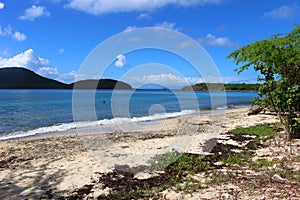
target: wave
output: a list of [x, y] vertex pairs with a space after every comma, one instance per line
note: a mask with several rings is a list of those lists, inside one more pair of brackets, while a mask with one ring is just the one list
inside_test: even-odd
[[96, 121], [86, 121], [58, 124], [50, 126], [37, 128], [32, 130], [24, 131], [19, 131], [11, 133], [6, 135], [0, 136], [0, 141], [27, 137], [29, 136], [33, 136], [39, 134], [55, 132], [60, 132], [67, 131], [72, 129], [81, 128], [92, 127], [104, 125], [113, 125], [125, 123], [133, 123], [144, 122], [163, 119], [172, 118], [194, 114], [199, 111], [193, 110], [184, 110], [180, 112], [166, 113], [155, 114], [150, 116], [137, 117], [129, 118], [120, 118], [104, 119]]

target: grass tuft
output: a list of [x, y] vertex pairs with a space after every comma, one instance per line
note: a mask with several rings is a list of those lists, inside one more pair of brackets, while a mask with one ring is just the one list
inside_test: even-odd
[[259, 137], [268, 136], [272, 136], [276, 134], [277, 132], [272, 128], [271, 128], [269, 124], [261, 124], [263, 125], [258, 125], [250, 127], [245, 128], [241, 127], [237, 127], [229, 132], [232, 134], [250, 135], [258, 136]]

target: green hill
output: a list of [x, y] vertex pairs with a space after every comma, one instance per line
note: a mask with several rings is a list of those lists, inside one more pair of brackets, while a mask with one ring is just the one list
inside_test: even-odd
[[84, 80], [69, 84], [66, 84], [58, 81], [43, 77], [27, 69], [18, 67], [14, 67], [10, 68], [0, 68], [0, 89], [73, 89], [74, 85], [76, 89], [132, 89], [132, 87], [127, 83], [110, 79], [90, 80]]
[[200, 83], [190, 86], [186, 86], [182, 88], [182, 90], [186, 90], [205, 91], [209, 90], [214, 91], [220, 91], [224, 89], [227, 91], [257, 91], [259, 87], [259, 84], [247, 84], [243, 83], [239, 84], [231, 84], [213, 83]]
[[0, 68], [0, 89], [69, 89], [70, 86], [66, 84], [62, 83], [58, 81], [43, 77], [31, 71], [24, 68], [16, 67], [12, 67], [14, 68]]
[[96, 89], [94, 88], [101, 89], [133, 89], [130, 85], [126, 83], [121, 81], [117, 81], [112, 79], [102, 79], [98, 80], [94, 79], [88, 79], [90, 80], [86, 80], [78, 81], [74, 83], [70, 84], [71, 87], [77, 89]]

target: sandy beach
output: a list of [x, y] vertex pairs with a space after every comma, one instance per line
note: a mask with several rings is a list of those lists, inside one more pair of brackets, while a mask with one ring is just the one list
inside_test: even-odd
[[99, 173], [108, 172], [112, 170], [115, 165], [126, 165], [131, 168], [137, 167], [146, 164], [148, 158], [158, 153], [169, 151], [175, 147], [183, 151], [192, 153], [203, 154], [208, 153], [213, 144], [209, 146], [205, 142], [214, 138], [218, 139], [224, 137], [222, 134], [238, 126], [246, 127], [258, 124], [276, 122], [279, 120], [273, 115], [263, 114], [247, 116], [249, 108], [228, 110], [213, 114], [205, 114], [181, 117], [157, 121], [137, 131], [119, 132], [97, 134], [77, 136], [62, 136], [58, 133], [53, 137], [41, 138], [40, 136], [4, 142], [0, 142], [0, 152], [1, 156], [0, 165], [0, 199], [49, 199], [61, 196], [72, 190], [93, 182], [97, 177]]

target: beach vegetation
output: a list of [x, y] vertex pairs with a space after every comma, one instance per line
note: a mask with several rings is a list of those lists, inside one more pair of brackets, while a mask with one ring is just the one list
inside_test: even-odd
[[261, 159], [258, 159], [254, 161], [250, 161], [249, 163], [249, 167], [253, 169], [261, 169], [262, 167], [266, 167], [273, 166], [279, 163], [280, 163], [280, 159], [275, 158], [275, 159], [270, 160], [263, 158], [259, 158]]
[[241, 127], [239, 126], [229, 132], [232, 134], [246, 135], [262, 137], [263, 136], [271, 136], [276, 134], [276, 131], [269, 125], [271, 124], [262, 124], [258, 125], [249, 127]]
[[[129, 172], [121, 171], [116, 169], [109, 173], [103, 173], [97, 182], [101, 183], [101, 188], [110, 188], [109, 194], [104, 194], [98, 197], [98, 199], [160, 199], [164, 198], [164, 191], [169, 191], [182, 192], [185, 194], [191, 194], [201, 189], [238, 181], [243, 180], [250, 187], [254, 190], [267, 184], [272, 183], [272, 177], [276, 174], [287, 180], [300, 181], [300, 171], [294, 169], [290, 167], [292, 162], [291, 159], [281, 158], [276, 158], [268, 159], [264, 157], [253, 160], [255, 152], [246, 145], [238, 146], [217, 142], [208, 155], [202, 156], [197, 154], [185, 153], [180, 153], [174, 149], [161, 155], [156, 156], [148, 162], [150, 165], [149, 170], [155, 171], [151, 177], [146, 179], [139, 179]], [[228, 133], [228, 137], [237, 142], [247, 141], [249, 143], [254, 142], [259, 147], [263, 147], [262, 141], [271, 139], [278, 130], [276, 122], [272, 124], [258, 125], [246, 128], [238, 127]], [[238, 191], [230, 191], [232, 196], [238, 196]], [[254, 172], [249, 174], [244, 174], [244, 169]], [[256, 175], [257, 171], [261, 171], [259, 175]], [[78, 197], [78, 193], [74, 193], [76, 197]], [[295, 159], [299, 160], [299, 156]]]
[[282, 34], [277, 34], [267, 39], [255, 42], [251, 44], [244, 46], [239, 49], [232, 52], [227, 58], [232, 58], [239, 67], [235, 70], [240, 73], [252, 67], [258, 72], [257, 81], [261, 83], [258, 90], [258, 97], [253, 100], [253, 103], [276, 113], [279, 117], [289, 141], [291, 140], [298, 130], [299, 125], [299, 121], [300, 101], [300, 26], [296, 24], [296, 28], [289, 33], [284, 35]]

